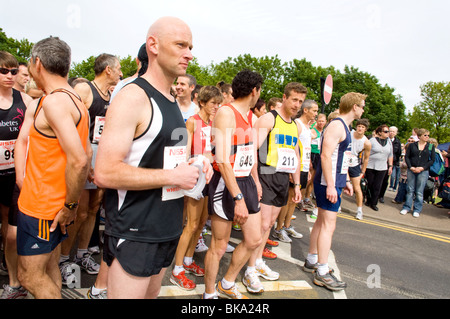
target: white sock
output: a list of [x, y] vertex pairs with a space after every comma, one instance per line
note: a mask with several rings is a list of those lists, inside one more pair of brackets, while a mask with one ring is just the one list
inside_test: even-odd
[[183, 266], [179, 266], [175, 265], [173, 269], [173, 274], [176, 276], [178, 276], [181, 272], [185, 270]]
[[326, 264], [320, 264], [319, 263], [318, 268], [317, 270], [320, 276], [322, 276], [326, 275], [329, 271], [328, 263], [324, 263]]
[[82, 258], [85, 253], [88, 253], [88, 250], [86, 249], [78, 249], [77, 252], [77, 258]]
[[263, 263], [264, 263], [263, 259], [261, 258], [257, 258], [255, 261], [255, 265], [258, 266], [262, 264]]
[[222, 282], [222, 287], [226, 290], [227, 290], [233, 287], [236, 284], [233, 282], [229, 282], [223, 278], [222, 277], [221, 284]]
[[247, 266], [246, 273], [247, 275], [247, 273], [256, 272], [256, 267], [254, 266]]
[[106, 288], [100, 289], [96, 288], [95, 285], [91, 287], [91, 291], [92, 295], [97, 295], [101, 293], [102, 291], [106, 290]]
[[189, 266], [191, 265], [193, 261], [193, 257], [184, 257], [184, 261], [183, 261], [185, 265]]
[[315, 264], [318, 262], [318, 254], [312, 254], [308, 253], [307, 258], [307, 259], [309, 262], [310, 263], [314, 265]]
[[64, 255], [60, 255], [59, 263], [62, 263], [69, 260], [69, 256], [67, 255], [68, 256]]
[[205, 292], [204, 295], [204, 299], [208, 299], [213, 298], [216, 296], [216, 293], [209, 294]]
[[361, 212], [362, 214], [362, 207], [357, 207], [357, 212]]

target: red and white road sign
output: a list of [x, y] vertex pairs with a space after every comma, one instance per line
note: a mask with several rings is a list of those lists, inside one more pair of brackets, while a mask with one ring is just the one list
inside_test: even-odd
[[331, 100], [333, 88], [333, 80], [331, 74], [327, 76], [324, 86], [324, 100], [325, 104], [329, 104]]

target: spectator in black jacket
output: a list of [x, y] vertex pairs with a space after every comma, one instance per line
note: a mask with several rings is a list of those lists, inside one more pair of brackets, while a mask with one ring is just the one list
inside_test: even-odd
[[389, 189], [392, 191], [396, 191], [399, 182], [400, 176], [400, 159], [402, 152], [401, 143], [397, 136], [396, 136], [398, 132], [398, 128], [392, 125], [389, 129], [389, 137], [391, 140], [393, 148], [393, 170], [390, 179]]
[[[408, 167], [407, 184], [407, 191], [406, 200], [400, 213], [400, 214], [404, 215], [410, 211], [413, 207], [413, 217], [419, 217], [423, 204], [423, 194], [425, 186], [429, 176], [429, 170], [435, 159], [435, 148], [433, 144], [428, 143], [429, 137], [429, 132], [425, 129], [419, 129], [418, 134], [419, 141], [410, 144], [407, 148], [405, 158]], [[415, 194], [414, 207], [413, 206], [413, 198]], [[431, 152], [429, 149], [431, 144]]]

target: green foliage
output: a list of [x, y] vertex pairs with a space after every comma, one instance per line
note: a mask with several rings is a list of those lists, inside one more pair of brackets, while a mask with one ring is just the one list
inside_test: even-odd
[[412, 114], [410, 114], [410, 123], [412, 127], [420, 128], [424, 128], [430, 131], [430, 136], [435, 138], [440, 143], [444, 143], [450, 141], [450, 82], [428, 82], [420, 87], [422, 100], [419, 104], [415, 106]]
[[405, 114], [405, 106], [400, 96], [394, 94], [394, 89], [386, 85], [381, 85], [376, 77], [366, 72], [361, 71], [357, 68], [346, 66], [343, 71], [336, 70], [333, 66], [325, 67], [315, 66], [305, 59], [300, 60], [296, 59], [283, 64], [278, 56], [257, 58], [245, 53], [235, 58], [228, 57], [225, 61], [218, 63], [213, 63], [205, 67], [201, 66], [195, 58], [189, 65], [187, 72], [195, 76], [199, 84], [206, 85], [215, 85], [220, 81], [231, 83], [235, 75], [244, 68], [259, 72], [265, 79], [260, 97], [267, 101], [272, 97], [282, 97], [285, 85], [290, 82], [300, 82], [308, 88], [307, 98], [315, 100], [322, 106], [321, 78], [326, 78], [329, 73], [333, 78], [333, 95], [329, 105], [324, 105], [323, 112], [327, 115], [339, 107], [340, 97], [349, 92], [358, 92], [368, 95], [365, 111], [363, 117], [368, 118], [371, 124], [370, 131], [382, 124], [398, 126], [400, 133], [404, 130], [409, 130]]
[[[235, 75], [240, 71], [246, 68], [259, 73], [263, 76], [264, 82], [260, 97], [267, 101], [272, 97], [282, 97], [285, 85], [290, 82], [300, 82], [308, 88], [307, 98], [315, 100], [322, 106], [320, 79], [325, 78], [330, 73], [333, 77], [333, 95], [329, 105], [324, 105], [324, 113], [327, 115], [339, 107], [340, 98], [346, 93], [354, 91], [368, 95], [365, 111], [363, 117], [370, 120], [370, 131], [382, 124], [393, 125], [397, 126], [401, 135], [405, 137], [410, 134], [411, 127], [407, 121], [404, 104], [401, 96], [395, 94], [394, 89], [386, 85], [382, 85], [376, 77], [353, 66], [345, 66], [342, 71], [336, 69], [332, 66], [327, 67], [315, 66], [305, 59], [296, 59], [283, 63], [277, 55], [273, 57], [254, 57], [249, 54], [244, 54], [234, 58], [230, 57], [219, 63], [212, 63], [206, 66], [199, 65], [197, 58], [193, 58], [186, 72], [196, 77], [198, 83], [202, 85], [215, 85], [220, 81], [231, 83]], [[439, 93], [429, 92], [428, 86], [423, 86], [423, 94], [425, 101], [415, 108], [411, 120], [412, 126], [425, 127], [436, 133], [441, 140], [449, 137], [448, 127], [448, 82]], [[32, 44], [25, 39], [20, 41], [10, 38], [0, 29], [0, 50], [7, 50], [23, 61], [28, 59], [31, 51]], [[72, 67], [69, 73], [69, 77], [83, 77], [89, 80], [94, 80], [94, 73], [93, 68], [95, 57], [91, 56], [85, 60], [77, 63], [72, 63]], [[124, 78], [131, 76], [136, 72], [137, 68], [136, 62], [130, 55], [120, 60]], [[438, 99], [435, 95], [447, 102], [437, 103]], [[421, 125], [426, 118], [429, 126]], [[443, 91], [447, 92], [446, 99]]]
[[0, 50], [9, 52], [14, 55], [19, 62], [27, 62], [31, 56], [31, 51], [33, 44], [26, 39], [18, 40], [11, 38], [7, 37], [7, 36], [0, 27]]

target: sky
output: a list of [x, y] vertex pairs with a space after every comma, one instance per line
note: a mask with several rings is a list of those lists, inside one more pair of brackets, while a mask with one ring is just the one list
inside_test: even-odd
[[177, 0], [165, 1], [143, 0], [52, 0], [22, 0], [19, 6], [17, 1], [2, 0], [2, 12], [6, 13], [0, 19], [0, 27], [8, 36], [19, 40], [25, 38], [32, 42], [36, 42], [51, 35], [58, 36], [72, 47], [72, 61], [77, 62], [107, 52], [121, 57], [136, 56], [139, 48], [144, 43], [148, 29], [153, 22], [164, 16], [174, 16], [182, 19], [190, 26], [193, 36], [193, 54], [203, 66], [221, 62], [228, 58], [247, 53], [255, 57], [277, 56], [284, 62], [305, 58], [315, 66], [332, 66], [341, 71], [347, 64], [377, 77], [382, 85], [386, 84], [395, 89], [394, 94], [401, 95], [408, 111], [421, 101], [420, 86], [430, 81], [439, 82], [449, 82], [450, 72], [450, 0], [409, 1], [401, 0], [233, 0], [222, 1], [210, 0]]

